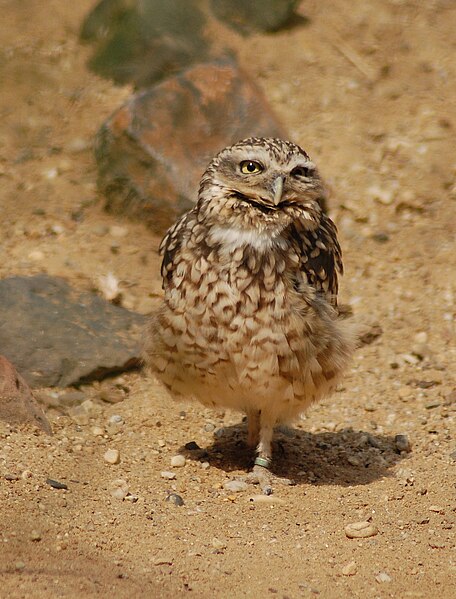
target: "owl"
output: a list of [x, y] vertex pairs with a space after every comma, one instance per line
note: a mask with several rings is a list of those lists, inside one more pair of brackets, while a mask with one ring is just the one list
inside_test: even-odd
[[277, 477], [271, 473], [273, 427], [292, 421], [310, 405], [332, 392], [349, 363], [356, 345], [356, 333], [351, 323], [340, 316], [337, 305], [338, 277], [343, 269], [336, 227], [325, 211], [325, 189], [314, 162], [297, 144], [274, 138], [249, 138], [224, 149], [211, 161], [201, 180], [197, 204], [170, 228], [161, 244], [164, 297], [161, 307], [151, 318], [147, 330], [144, 356], [147, 364], [175, 397], [194, 398], [206, 406], [229, 408], [246, 413], [248, 422], [247, 443], [257, 451], [253, 469], [246, 479], [260, 485], [265, 493], [270, 493]]

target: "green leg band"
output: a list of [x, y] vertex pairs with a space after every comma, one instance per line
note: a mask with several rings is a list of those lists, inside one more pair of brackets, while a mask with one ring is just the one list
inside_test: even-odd
[[268, 458], [256, 457], [254, 464], [269, 469], [271, 464], [271, 460]]

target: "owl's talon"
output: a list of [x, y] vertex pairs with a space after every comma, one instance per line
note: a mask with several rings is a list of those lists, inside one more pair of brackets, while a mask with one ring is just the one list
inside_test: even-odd
[[255, 464], [251, 472], [240, 479], [247, 483], [252, 484], [259, 485], [264, 495], [271, 495], [273, 492], [273, 485], [293, 485], [292, 481], [289, 479], [280, 477], [274, 474], [267, 468], [261, 465]]

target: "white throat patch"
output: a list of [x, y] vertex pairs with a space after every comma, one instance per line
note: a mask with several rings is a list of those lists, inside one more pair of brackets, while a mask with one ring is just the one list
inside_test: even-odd
[[265, 251], [275, 247], [279, 247], [285, 250], [286, 242], [280, 235], [272, 236], [268, 233], [262, 232], [244, 230], [233, 227], [229, 227], [215, 226], [212, 230], [210, 235], [213, 241], [226, 247], [232, 249], [249, 245], [260, 251]]

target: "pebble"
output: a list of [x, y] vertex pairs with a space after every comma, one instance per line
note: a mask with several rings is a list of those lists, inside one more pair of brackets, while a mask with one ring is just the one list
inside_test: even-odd
[[18, 561], [16, 562], [15, 563], [15, 570], [20, 571], [25, 569], [25, 563], [22, 561]]
[[92, 429], [92, 434], [95, 436], [103, 436], [105, 431], [104, 430], [102, 427], [98, 426], [94, 426]]
[[119, 463], [120, 461], [120, 453], [118, 450], [114, 449], [109, 449], [104, 453], [104, 458], [105, 462], [109, 463], [114, 465]]
[[8, 474], [8, 473], [4, 475], [5, 480], [10, 481], [15, 481], [19, 480], [19, 476], [12, 474]]
[[356, 561], [351, 561], [344, 566], [342, 567], [341, 572], [343, 576], [353, 576], [357, 571]]
[[125, 499], [128, 494], [129, 490], [128, 484], [125, 480], [121, 479], [116, 479], [110, 483], [110, 493], [112, 497], [122, 500]]
[[124, 420], [123, 420], [122, 416], [118, 415], [119, 414], [115, 414], [111, 416], [110, 415], [109, 422], [111, 424], [123, 424]]
[[201, 449], [199, 445], [194, 441], [187, 442], [184, 447], [186, 448], [184, 449], [191, 451], [195, 451]]
[[444, 514], [444, 508], [440, 507], [442, 506], [435, 505], [431, 505], [428, 510], [437, 513]]
[[186, 458], [182, 455], [176, 455], [172, 457], [170, 462], [172, 467], [181, 467], [185, 466], [186, 462]]
[[380, 572], [375, 578], [375, 580], [379, 583], [387, 583], [391, 582], [392, 579], [391, 578], [386, 572]]
[[40, 532], [36, 530], [32, 530], [30, 537], [30, 541], [31, 540], [36, 542], [41, 540], [42, 536]]
[[166, 442], [164, 440], [160, 439], [157, 442], [159, 447], [164, 447], [166, 446]]
[[268, 504], [277, 504], [284, 505], [286, 504], [285, 500], [282, 499], [273, 495], [257, 494], [259, 495], [254, 495], [248, 498], [250, 502]]
[[215, 429], [216, 428], [214, 424], [210, 423], [207, 423], [204, 427], [204, 431], [207, 432], [213, 432]]
[[59, 489], [63, 490], [68, 489], [68, 486], [64, 483], [57, 481], [53, 479], [48, 478], [46, 481], [46, 483], [50, 485], [51, 487], [55, 489]]
[[43, 252], [40, 250], [33, 250], [28, 254], [28, 258], [33, 261], [41, 261], [43, 260], [45, 256]]
[[408, 453], [412, 450], [410, 442], [407, 436], [402, 434], [399, 434], [395, 436], [394, 441], [395, 447], [397, 451], [401, 452], [403, 451]]
[[394, 199], [394, 195], [393, 191], [381, 188], [376, 185], [371, 185], [367, 190], [368, 195], [373, 199], [385, 205], [390, 205]]
[[224, 489], [230, 492], [234, 492], [235, 493], [245, 491], [248, 489], [248, 485], [246, 482], [237, 480], [230, 480], [232, 481], [228, 481], [223, 484]]
[[153, 563], [157, 566], [160, 565], [171, 565], [173, 564], [173, 560], [172, 558], [164, 557], [159, 557], [155, 559]]
[[210, 467], [210, 463], [206, 461], [202, 462], [201, 463], [201, 468], [204, 469], [209, 469]]
[[215, 549], [220, 550], [226, 549], [227, 545], [222, 541], [216, 537], [214, 537], [212, 541], [212, 545]]
[[184, 501], [182, 497], [179, 495], [175, 493], [171, 493], [166, 497], [166, 501], [172, 503], [177, 506], [179, 506], [179, 507], [184, 505]]
[[122, 238], [128, 235], [128, 228], [126, 227], [121, 226], [117, 225], [114, 225], [109, 228], [109, 232], [113, 237], [118, 238]]
[[176, 477], [176, 473], [169, 471], [162, 471], [160, 474], [162, 478], [169, 480], [174, 480]]
[[377, 535], [379, 531], [377, 527], [373, 524], [367, 521], [358, 522], [349, 524], [345, 527], [345, 533], [348, 538], [366, 538]]

